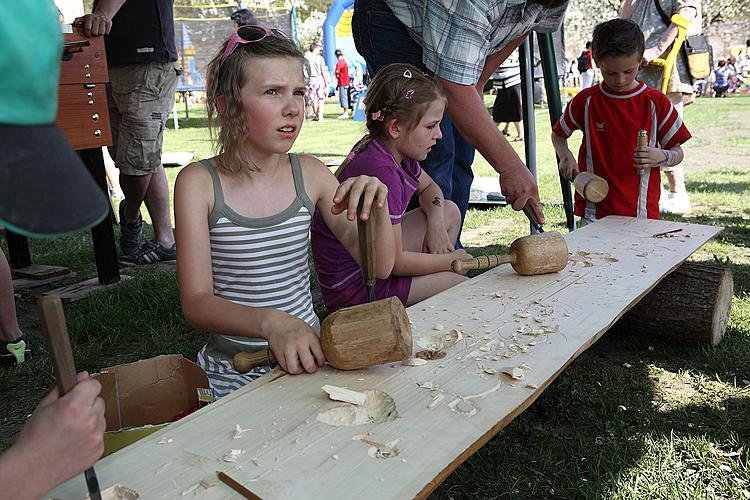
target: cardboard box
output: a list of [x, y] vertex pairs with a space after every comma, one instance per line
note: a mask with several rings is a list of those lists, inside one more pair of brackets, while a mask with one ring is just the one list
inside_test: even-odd
[[199, 366], [180, 355], [164, 355], [132, 363], [107, 368], [94, 376], [102, 385], [102, 396], [106, 405], [105, 415], [107, 426], [104, 438], [105, 444], [105, 456], [114, 452], [197, 410], [212, 399], [205, 396], [210, 393], [207, 376]]

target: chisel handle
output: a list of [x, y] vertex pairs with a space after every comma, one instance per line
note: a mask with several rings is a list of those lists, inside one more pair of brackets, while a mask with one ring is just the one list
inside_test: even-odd
[[[73, 389], [77, 383], [76, 371], [70, 345], [69, 336], [64, 314], [62, 303], [59, 297], [53, 296], [45, 296], [40, 299], [38, 305], [42, 322], [43, 332], [52, 360], [58, 392], [61, 397]], [[91, 500], [101, 500], [100, 488], [93, 466], [84, 472], [85, 479]]]
[[233, 359], [233, 368], [239, 373], [247, 373], [255, 368], [266, 366], [277, 366], [278, 362], [270, 348], [263, 349], [264, 350], [252, 352], [240, 352], [236, 354]]
[[[646, 130], [642, 130], [638, 132], [637, 139], [637, 147], [648, 146], [648, 134]], [[646, 171], [642, 167], [637, 169], [639, 175], [641, 175]]]
[[359, 247], [360, 261], [363, 273], [363, 279], [368, 295], [368, 302], [372, 302], [375, 300], [374, 293], [374, 287], [376, 279], [374, 249], [374, 226], [372, 222], [372, 218], [375, 210], [371, 210], [367, 220], [363, 221], [360, 217], [362, 210], [363, 200], [361, 200], [358, 207], [357, 218], [358, 239]]
[[513, 264], [516, 260], [514, 255], [504, 255], [484, 255], [465, 260], [453, 260], [451, 267], [453, 271], [460, 274], [464, 274], [470, 270], [481, 269], [490, 269], [502, 264], [509, 263]]

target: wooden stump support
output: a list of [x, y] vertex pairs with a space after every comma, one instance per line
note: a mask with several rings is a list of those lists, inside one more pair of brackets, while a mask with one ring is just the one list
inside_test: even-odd
[[612, 329], [620, 333], [634, 334], [652, 337], [667, 337], [690, 343], [691, 342], [714, 346], [718, 345], [726, 329], [733, 293], [733, 275], [729, 269], [718, 265], [687, 261], [669, 274], [640, 301], [617, 321]]

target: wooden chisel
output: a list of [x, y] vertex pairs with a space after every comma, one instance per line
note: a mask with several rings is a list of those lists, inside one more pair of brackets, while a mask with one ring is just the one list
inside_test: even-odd
[[[47, 344], [53, 364], [56, 382], [59, 394], [62, 397], [77, 385], [77, 377], [68, 334], [62, 303], [59, 297], [53, 296], [41, 297], [38, 303], [45, 340]], [[90, 500], [101, 500], [100, 486], [93, 466], [84, 472], [84, 475]]]

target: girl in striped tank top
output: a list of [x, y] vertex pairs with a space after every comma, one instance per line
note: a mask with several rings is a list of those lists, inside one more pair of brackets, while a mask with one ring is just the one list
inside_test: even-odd
[[[268, 371], [268, 367], [243, 375], [232, 369], [232, 357], [238, 352], [271, 348], [281, 367], [289, 373], [314, 372], [324, 361], [317, 334], [320, 325], [313, 309], [308, 262], [309, 230], [312, 215], [317, 211], [340, 240], [358, 260], [356, 217], [373, 217], [378, 245], [376, 268], [379, 277], [389, 276], [394, 260], [394, 244], [387, 204], [387, 188], [374, 177], [358, 176], [340, 184], [324, 164], [312, 157], [289, 154], [303, 122], [305, 89], [303, 75], [304, 56], [282, 32], [259, 26], [242, 26], [233, 33], [207, 67], [207, 103], [209, 126], [217, 130], [216, 157], [189, 165], [180, 172], [175, 185], [175, 209], [180, 295], [184, 316], [193, 326], [210, 332], [208, 343], [198, 354], [198, 363], [203, 367], [217, 396], [221, 397]], [[362, 213], [356, 214], [359, 200], [363, 201]]]

